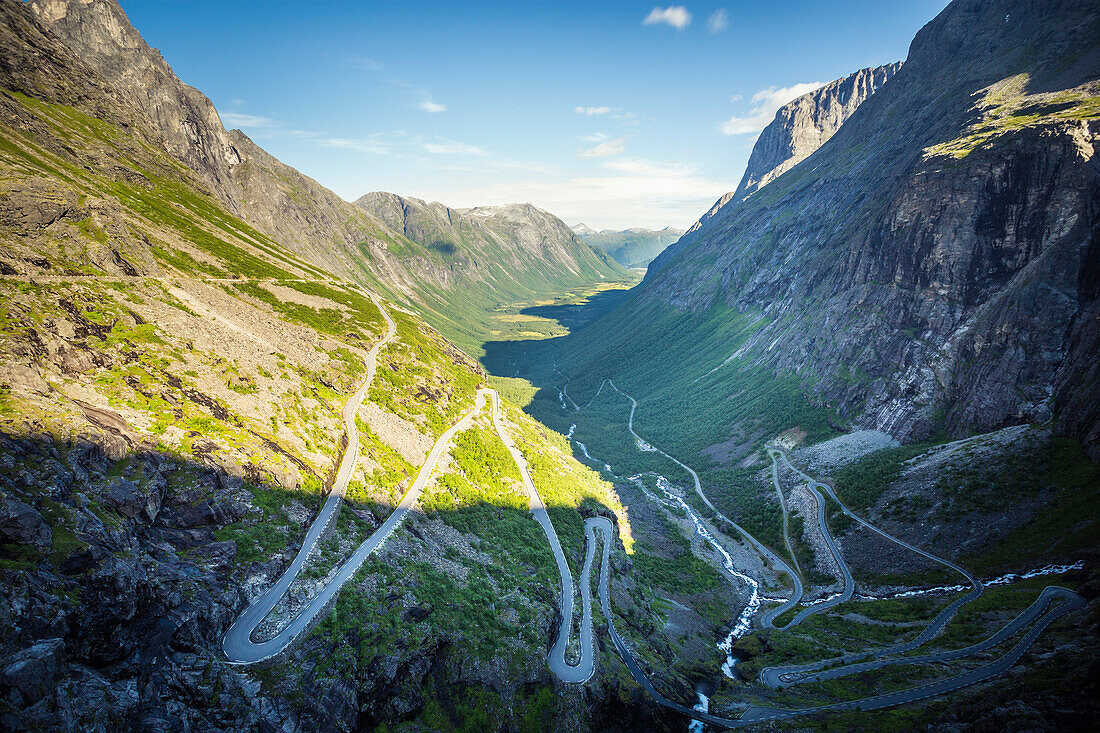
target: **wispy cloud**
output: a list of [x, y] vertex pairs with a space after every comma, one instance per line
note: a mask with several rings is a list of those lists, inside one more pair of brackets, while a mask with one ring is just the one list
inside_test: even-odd
[[692, 17], [691, 13], [683, 6], [670, 6], [666, 8], [654, 7], [643, 21], [643, 25], [647, 26], [652, 25], [664, 24], [680, 30], [684, 29], [691, 23]]
[[345, 58], [344, 63], [348, 66], [356, 69], [374, 72], [380, 72], [385, 70], [385, 65], [374, 59], [367, 57], [354, 56]]
[[360, 56], [350, 56], [343, 59], [343, 63], [348, 67], [377, 74], [383, 83], [410, 91], [418, 100], [416, 107], [421, 110], [432, 114], [441, 113], [447, 111], [447, 106], [434, 100], [429, 90], [422, 86], [410, 82], [399, 76], [387, 73], [387, 65], [373, 58]]
[[424, 97], [417, 107], [422, 110], [429, 113], [439, 113], [444, 112], [448, 109], [444, 104], [438, 103], [428, 97]]
[[434, 155], [456, 155], [483, 156], [490, 155], [487, 151], [477, 146], [462, 142], [443, 138], [438, 138], [434, 141], [424, 142], [422, 144], [423, 149]]
[[605, 115], [611, 112], [611, 108], [606, 106], [574, 106], [574, 113], [585, 116], [600, 116]]
[[623, 228], [629, 226], [645, 226], [659, 228], [669, 225], [687, 227], [720, 196], [734, 187], [734, 182], [710, 179], [691, 166], [675, 162], [661, 162], [640, 158], [611, 158], [601, 163], [605, 173], [600, 175], [559, 179], [543, 177], [533, 180], [499, 180], [483, 187], [464, 187], [460, 190], [420, 192], [421, 197], [444, 201], [453, 206], [494, 205], [526, 201], [550, 211], [568, 221], [584, 221], [597, 228]]
[[579, 150], [576, 155], [581, 158], [602, 158], [614, 156], [622, 154], [625, 150], [626, 137], [618, 137], [620, 138], [608, 139], [601, 141], [593, 147], [586, 149]]
[[365, 138], [318, 137], [315, 141], [319, 146], [353, 150], [357, 152], [381, 155], [388, 155], [392, 153], [393, 148], [375, 136]]
[[229, 128], [266, 128], [275, 126], [276, 122], [269, 117], [232, 112], [219, 113], [223, 125]]
[[[770, 87], [757, 91], [750, 100], [753, 105], [747, 117], [733, 116], [720, 125], [721, 133], [728, 135], [737, 135], [758, 133], [771, 122], [779, 108], [791, 101], [823, 86], [823, 82], [805, 82], [786, 87]], [[740, 99], [739, 94], [730, 100]]]
[[716, 34], [729, 28], [729, 19], [727, 11], [720, 7], [711, 14], [706, 23], [707, 30], [712, 34]]
[[689, 177], [695, 173], [696, 169], [681, 163], [673, 162], [661, 163], [638, 157], [619, 158], [605, 162], [604, 167], [609, 170], [637, 176], [672, 178], [677, 177]]

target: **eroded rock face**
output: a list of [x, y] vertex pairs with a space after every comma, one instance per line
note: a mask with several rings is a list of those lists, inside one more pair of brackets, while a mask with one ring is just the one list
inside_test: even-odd
[[29, 705], [35, 703], [46, 695], [51, 689], [59, 673], [65, 644], [63, 639], [55, 638], [37, 643], [27, 649], [13, 655], [6, 661], [3, 671], [4, 680], [20, 698], [16, 704]]
[[[690, 235], [703, 227], [730, 203], [742, 201], [811, 155], [829, 140], [852, 114], [902, 67], [902, 61], [877, 67], [863, 69], [806, 94], [781, 107], [772, 122], [763, 129], [753, 147], [746, 169], [736, 190], [723, 195], [689, 230]], [[676, 244], [654, 259], [654, 271], [661, 268], [679, 248]]]
[[[158, 51], [149, 47], [133, 27], [118, 3], [101, 0], [75, 3], [68, 0], [34, 0], [28, 4], [43, 24], [50, 28], [84, 61], [125, 94], [133, 104], [147, 115], [161, 134], [168, 152], [198, 173], [216, 190], [236, 187], [230, 174], [240, 159], [211, 102], [201, 93], [178, 79]], [[231, 190], [223, 198], [231, 207], [236, 197]]]
[[[31, 0], [27, 4], [38, 20], [142, 114], [161, 138], [155, 142], [193, 171], [227, 208], [285, 247], [331, 273], [373, 283], [380, 279], [395, 290], [407, 293], [424, 283], [450, 288], [500, 275], [500, 264], [522, 284], [526, 273], [540, 278], [546, 271], [576, 275], [580, 265], [605, 277], [623, 273], [613, 260], [579, 242], [559, 219], [528, 205], [515, 207], [532, 230], [489, 240], [488, 245], [506, 244], [503, 261], [496, 260], [500, 252], [477, 246], [474, 253], [450, 265], [439, 263], [437, 241], [410, 237], [424, 249], [395, 254], [386, 245], [396, 237], [369, 207], [355, 206], [262, 149], [240, 130], [226, 130], [210, 99], [178, 78], [161, 55], [144, 41], [116, 0]], [[56, 206], [23, 214], [37, 220], [56, 215]], [[514, 227], [518, 217], [502, 210]]]
[[739, 199], [748, 196], [796, 165], [814, 152], [830, 139], [859, 106], [886, 83], [903, 66], [900, 62], [859, 70], [843, 79], [836, 80], [785, 105], [778, 110], [774, 120], [762, 131], [753, 148], [743, 177], [732, 198]]
[[651, 266], [641, 303], [656, 301], [695, 312], [704, 324], [715, 299], [769, 319], [738, 352], [739, 358], [803, 377], [807, 392], [865, 426], [885, 430], [902, 439], [920, 439], [941, 425], [957, 436], [1058, 416], [1064, 429], [1084, 440], [1094, 457], [1100, 457], [1096, 422], [1100, 363], [1095, 333], [1100, 255], [1100, 182], [1095, 163], [1100, 124], [1088, 103], [1100, 93], [1100, 71], [1094, 27], [1097, 12], [1072, 3], [1027, 4], [956, 1], [917, 35], [905, 65], [863, 102], [823, 147], [743, 201], [731, 196]]
[[6, 542], [31, 546], [41, 548], [48, 548], [52, 540], [52, 531], [40, 513], [27, 504], [13, 499], [4, 499], [0, 506], [0, 537]]

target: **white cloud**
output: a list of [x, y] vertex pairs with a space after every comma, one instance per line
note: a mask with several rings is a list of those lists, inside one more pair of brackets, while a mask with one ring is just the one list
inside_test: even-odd
[[387, 143], [380, 141], [377, 137], [365, 138], [340, 138], [326, 137], [316, 139], [317, 144], [323, 147], [332, 147], [352, 150], [359, 152], [383, 155], [391, 154], [392, 148]]
[[608, 114], [611, 110], [608, 106], [590, 106], [586, 107], [582, 106], [578, 106], [574, 108], [574, 113], [585, 116], [599, 116]]
[[735, 94], [730, 97], [730, 102], [737, 102], [742, 100], [743, 96], [740, 94]]
[[[823, 86], [823, 82], [808, 82], [780, 88], [770, 87], [760, 90], [754, 94], [750, 101], [754, 105], [747, 117], [734, 116], [720, 125], [721, 133], [728, 135], [736, 135], [758, 133], [771, 122], [779, 108], [791, 101]], [[734, 96], [739, 99], [739, 95]]]
[[675, 28], [678, 30], [682, 30], [689, 25], [692, 19], [691, 13], [683, 6], [670, 6], [666, 8], [654, 7], [643, 21], [643, 25], [650, 25], [665, 24]]
[[614, 156], [623, 153], [625, 149], [625, 137], [605, 140], [591, 148], [577, 151], [577, 155], [581, 158], [601, 158]]
[[484, 156], [489, 154], [485, 150], [477, 146], [457, 141], [438, 137], [436, 141], [423, 143], [422, 147], [428, 152], [437, 155], [461, 155]]
[[708, 31], [712, 34], [716, 34], [729, 28], [729, 18], [726, 9], [719, 8], [713, 12], [707, 21], [706, 26]]
[[438, 103], [426, 97], [418, 105], [419, 109], [429, 113], [438, 113], [445, 112], [448, 108], [443, 104]]
[[622, 229], [631, 226], [662, 228], [669, 225], [687, 228], [724, 193], [733, 189], [735, 182], [709, 179], [690, 166], [674, 162], [656, 162], [638, 158], [619, 158], [602, 162], [606, 174], [584, 177], [509, 181], [501, 179], [481, 187], [464, 186], [459, 190], [445, 190], [409, 192], [422, 198], [444, 201], [452, 206], [499, 205], [518, 202], [530, 202], [568, 221], [583, 221], [596, 228]]
[[659, 163], [643, 158], [621, 158], [605, 162], [604, 167], [610, 170], [637, 176], [660, 177], [668, 178], [689, 176], [695, 173], [696, 169], [680, 163]]
[[272, 119], [268, 117], [232, 112], [219, 113], [223, 124], [228, 128], [267, 128], [276, 126], [276, 122]]
[[376, 60], [368, 57], [353, 56], [346, 59], [345, 63], [352, 68], [373, 72], [381, 72], [385, 70], [385, 66]]

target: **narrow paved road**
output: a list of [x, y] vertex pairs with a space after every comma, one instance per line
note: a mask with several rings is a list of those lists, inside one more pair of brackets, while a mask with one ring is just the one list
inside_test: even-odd
[[[829, 532], [824, 516], [824, 502], [817, 491], [825, 491], [840, 507], [846, 515], [888, 540], [961, 574], [971, 586], [971, 590], [944, 608], [913, 641], [884, 648], [849, 654], [813, 663], [761, 670], [760, 680], [770, 686], [779, 687], [812, 680], [810, 673], [828, 666], [833, 668], [831, 676], [837, 677], [854, 662], [871, 657], [880, 658], [904, 654], [921, 646], [940, 633], [962, 606], [979, 598], [985, 590], [982, 582], [960, 566], [897, 538], [889, 534], [850, 511], [839, 499], [829, 485], [817, 481], [792, 465], [784, 452], [776, 451], [788, 468], [802, 477], [819, 498], [819, 520], [822, 531], [828, 539], [835, 557], [842, 558]], [[847, 590], [851, 572], [844, 565]], [[864, 669], [853, 669], [856, 673]]]
[[[825, 500], [817, 487], [822, 486], [804, 474], [798, 472], [807, 482], [808, 487], [815, 500], [817, 509], [817, 521], [821, 532], [841, 574], [843, 585], [842, 592], [832, 598], [804, 608], [785, 625], [774, 627], [784, 631], [801, 623], [810, 616], [849, 601], [854, 593], [855, 584], [849, 568], [828, 527], [825, 514]], [[787, 511], [778, 479], [778, 465], [777, 458], [782, 457], [786, 462], [786, 456], [777, 448], [768, 448], [767, 451], [771, 459], [773, 484], [780, 498], [784, 524], [784, 536], [789, 552], [791, 552], [787, 531]]]
[[396, 326], [383, 306], [372, 294], [372, 299], [387, 322], [387, 336], [372, 347], [366, 361], [368, 372], [365, 382], [344, 406], [343, 415], [348, 442], [334, 485], [322, 508], [307, 532], [300, 549], [279, 580], [251, 604], [230, 627], [223, 638], [223, 652], [230, 661], [238, 663], [254, 663], [270, 658], [283, 650], [316, 620], [374, 550], [383, 544], [417, 500], [433, 469], [456, 433], [466, 428], [485, 402], [484, 390], [478, 392], [475, 406], [437, 440], [411, 486], [398, 506], [378, 529], [358, 547], [351, 557], [340, 567], [335, 577], [298, 614], [288, 625], [272, 638], [262, 642], [254, 642], [251, 637], [256, 628], [278, 603], [305, 566], [308, 557], [338, 513], [357, 460], [359, 451], [359, 435], [355, 420], [356, 413], [370, 386], [376, 370], [378, 353], [396, 335]]
[[649, 443], [636, 433], [632, 425], [638, 403], [632, 396], [620, 390], [611, 379], [605, 379], [606, 383], [631, 402], [631, 408], [628, 420], [628, 430], [635, 439], [682, 468], [692, 477], [695, 491], [699, 497], [718, 519], [732, 527], [764, 557], [791, 579], [794, 589], [792, 596], [779, 606], [761, 615], [761, 624], [770, 629], [775, 618], [795, 606], [801, 599], [803, 592], [802, 582], [798, 574], [781, 558], [742, 527], [719, 511], [703, 492], [698, 474], [689, 466]]
[[[391, 515], [338, 570], [334, 579], [279, 633], [265, 642], [252, 642], [251, 634], [287, 591], [339, 509], [358, 456], [358, 434], [354, 418], [374, 376], [378, 352], [396, 333], [390, 316], [373, 296], [388, 325], [387, 336], [369, 351], [367, 381], [345, 404], [343, 415], [349, 441], [332, 490], [295, 557], [278, 582], [244, 611], [223, 638], [223, 651], [232, 662], [255, 663], [281, 652], [320, 616], [371, 553], [382, 545], [417, 501], [431, 473], [456, 433], [468, 428], [489, 397], [494, 428], [518, 467], [528, 496], [531, 515], [541, 525], [554, 556], [561, 583], [561, 623], [547, 659], [553, 673], [564, 682], [584, 683], [594, 675], [596, 665], [590, 585], [598, 541], [601, 547], [598, 593], [610, 638], [632, 677], [662, 706], [714, 726], [730, 728], [834, 710], [871, 710], [912, 702], [954, 691], [999, 675], [1015, 664], [1050, 623], [1085, 605], [1080, 596], [1064, 588], [1048, 587], [1033, 604], [992, 636], [969, 647], [914, 657], [899, 657], [936, 635], [962, 604], [981, 596], [982, 584], [960, 567], [889, 535], [849, 511], [830, 488], [793, 467], [783, 452], [769, 450], [776, 473], [778, 458], [807, 481], [818, 503], [818, 522], [844, 577], [845, 591], [832, 606], [850, 598], [854, 581], [826, 525], [824, 490], [847, 515], [887, 539], [963, 574], [974, 586], [968, 594], [943, 610], [913, 642], [795, 667], [769, 668], [760, 673], [762, 681], [777, 686], [826, 679], [892, 665], [946, 661], [990, 650], [1030, 627], [1019, 641], [998, 659], [963, 673], [909, 689], [820, 707], [789, 709], [750, 706], [740, 718], [723, 718], [667, 699], [657, 690], [616, 629], [609, 594], [609, 558], [617, 527], [602, 515], [585, 520], [586, 554], [578, 585], [582, 608], [579, 635], [580, 658], [576, 664], [567, 664], [565, 653], [573, 626], [574, 585], [563, 550], [523, 456], [502, 423], [499, 393], [486, 387], [478, 390], [475, 406], [437, 440], [408, 492]], [[619, 390], [609, 378], [604, 382], [631, 401], [628, 430], [640, 444], [677, 464], [692, 476], [697, 495], [718, 518], [735, 528], [760, 554], [792, 578], [797, 594], [761, 617], [761, 625], [769, 627], [776, 616], [796, 605], [803, 592], [799, 576], [777, 555], [716, 509], [703, 492], [695, 470], [645, 441], [632, 429], [637, 400]], [[793, 626], [810, 614], [805, 609], [788, 626]]]
[[778, 474], [778, 465], [775, 460], [775, 455], [769, 450], [769, 454], [772, 458], [772, 482], [778, 498], [780, 505], [782, 517], [782, 529], [785, 547], [790, 558], [798, 575], [802, 576], [802, 570], [800, 566], [796, 555], [791, 544], [789, 533], [789, 515], [783, 491], [780, 485]]
[[582, 683], [591, 678], [595, 670], [595, 658], [593, 648], [592, 612], [589, 582], [593, 548], [591, 543], [579, 581], [579, 589], [582, 602], [582, 615], [580, 629], [580, 659], [576, 665], [569, 665], [564, 657], [573, 624], [574, 593], [572, 576], [558, 537], [548, 515], [546, 507], [531, 478], [526, 461], [501, 423], [499, 395], [495, 390], [489, 390], [492, 397], [492, 417], [495, 430], [511, 455], [519, 470], [529, 498], [529, 508], [534, 518], [542, 528], [554, 555], [561, 583], [561, 596], [560, 605], [561, 621], [555, 642], [549, 653], [548, 662], [555, 675], [565, 682]]

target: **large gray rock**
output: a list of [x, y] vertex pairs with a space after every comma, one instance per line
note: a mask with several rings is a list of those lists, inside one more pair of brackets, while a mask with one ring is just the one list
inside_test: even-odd
[[778, 110], [774, 119], [761, 133], [754, 146], [743, 177], [734, 194], [735, 199], [748, 196], [802, 161], [828, 141], [852, 114], [903, 66], [898, 62], [858, 71], [842, 79], [836, 80], [785, 105]]
[[25, 706], [40, 700], [51, 690], [60, 670], [65, 644], [62, 639], [57, 638], [42, 641], [10, 657], [4, 665], [3, 680], [21, 696], [21, 705]]
[[[828, 405], [860, 426], [883, 430], [904, 441], [921, 440], [943, 428], [956, 437], [1050, 419], [1084, 441], [1094, 459], [1100, 458], [1100, 341], [1096, 337], [1100, 297], [1100, 168], [1096, 167], [1100, 122], [1090, 105], [1100, 81], [1100, 42], [1093, 31], [1100, 18], [1095, 4], [955, 1], [916, 35], [904, 66], [860, 105], [814, 153], [745, 199], [730, 197], [652, 264], [643, 287], [608, 319], [634, 340], [608, 339], [619, 353], [644, 353], [655, 304], [695, 315], [677, 320], [680, 339], [703, 338], [725, 327], [731, 313], [760, 316], [760, 327], [730, 351], [680, 350], [685, 359], [723, 359], [797, 378], [814, 403]], [[740, 388], [731, 375], [728, 394]]]
[[108, 494], [108, 500], [119, 512], [130, 518], [140, 517], [148, 521], [154, 521], [160, 510], [162, 498], [161, 494], [153, 486], [140, 486], [135, 482], [122, 478], [117, 478], [110, 487]]
[[50, 548], [52, 541], [52, 530], [39, 512], [29, 505], [14, 499], [4, 499], [0, 506], [0, 537], [6, 542], [43, 548]]

